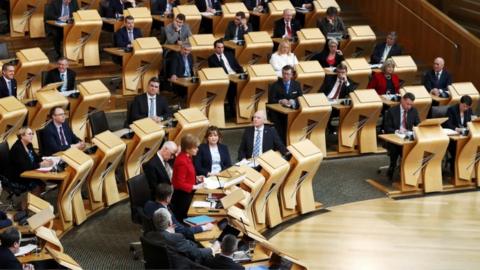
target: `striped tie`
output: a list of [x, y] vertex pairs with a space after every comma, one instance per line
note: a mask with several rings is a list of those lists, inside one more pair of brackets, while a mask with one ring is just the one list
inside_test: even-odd
[[260, 148], [261, 141], [260, 129], [256, 129], [255, 131], [256, 133], [254, 145], [253, 152], [253, 156], [254, 158], [259, 156], [261, 151]]

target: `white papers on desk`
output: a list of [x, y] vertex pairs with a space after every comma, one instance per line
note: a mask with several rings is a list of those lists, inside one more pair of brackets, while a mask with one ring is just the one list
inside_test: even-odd
[[309, 11], [309, 9], [302, 7], [295, 7], [295, 9], [297, 12], [304, 13], [308, 13]]
[[204, 16], [211, 17], [209, 16], [213, 16], [216, 14], [209, 12], [201, 12], [201, 15]]
[[33, 251], [37, 248], [37, 245], [33, 244], [27, 244], [29, 245], [21, 246], [20, 246], [19, 250], [16, 254], [15, 252], [15, 256], [22, 256], [27, 254]]
[[218, 177], [214, 176], [208, 177], [204, 179], [204, 184], [206, 189], [219, 189], [228, 188], [234, 185], [236, 185], [240, 183], [245, 179], [245, 175], [241, 175], [235, 178], [227, 179], [221, 179]]
[[251, 159], [243, 159], [235, 164], [237, 166], [247, 166], [253, 168], [254, 168], [259, 165], [258, 161], [257, 161], [253, 158]]
[[69, 90], [67, 91], [63, 91], [59, 92], [64, 96], [67, 97], [74, 93], [79, 93], [79, 91], [77, 90]]
[[396, 132], [395, 130], [395, 135], [402, 139], [405, 139], [406, 135], [405, 133], [400, 132], [397, 130]]
[[442, 128], [442, 130], [444, 133], [445, 134], [448, 136], [458, 135], [460, 134], [456, 131], [451, 129], [446, 128]]
[[212, 203], [208, 201], [193, 201], [192, 203], [192, 207], [197, 208], [212, 208]]
[[329, 104], [332, 105], [339, 104], [339, 100], [337, 99], [328, 99]]
[[44, 172], [50, 172], [52, 169], [54, 167], [60, 162], [61, 158], [56, 156], [49, 156], [47, 157], [42, 157], [43, 160], [51, 160], [53, 162], [52, 166], [46, 167], [41, 167], [36, 169], [37, 171]]

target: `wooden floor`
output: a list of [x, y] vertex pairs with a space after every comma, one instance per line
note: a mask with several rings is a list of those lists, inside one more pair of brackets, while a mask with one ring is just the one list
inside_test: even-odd
[[270, 241], [290, 254], [306, 263], [310, 269], [364, 269], [368, 270], [403, 269], [411, 270], [416, 269], [480, 269], [480, 192], [469, 192], [401, 200], [377, 199], [332, 207], [330, 212], [315, 216], [293, 225], [274, 236]]

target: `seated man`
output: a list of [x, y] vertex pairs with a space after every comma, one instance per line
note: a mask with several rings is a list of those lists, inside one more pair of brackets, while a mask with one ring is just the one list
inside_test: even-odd
[[[175, 233], [174, 224], [172, 220], [172, 216], [168, 209], [164, 208], [160, 208], [154, 212], [153, 219], [153, 223], [156, 230], [147, 233], [145, 237], [154, 241], [157, 241], [165, 244], [170, 248], [179, 253], [183, 254], [190, 259], [199, 263], [204, 263], [207, 259], [211, 259], [215, 253], [219, 250], [219, 245], [218, 241], [213, 244], [211, 248], [199, 248], [197, 244], [187, 239], [181, 233]], [[179, 265], [183, 265], [184, 262], [177, 260], [172, 261], [174, 269], [189, 269], [179, 267]]]
[[293, 19], [294, 13], [293, 15], [293, 10], [287, 9], [286, 8], [283, 12], [283, 18], [280, 19], [276, 21], [274, 26], [273, 37], [276, 38], [282, 38], [291, 39], [297, 36], [297, 32], [301, 27], [297, 21]]
[[319, 28], [326, 38], [328, 38], [329, 34], [332, 33], [340, 33], [345, 34], [346, 30], [343, 21], [338, 15], [338, 11], [336, 7], [328, 7], [326, 13], [326, 17], [322, 18], [317, 21], [317, 27]]
[[271, 127], [263, 125], [266, 120], [266, 115], [265, 111], [256, 111], [253, 117], [252, 126], [245, 128], [240, 145], [238, 151], [238, 160], [248, 159], [257, 157], [261, 155], [261, 154], [270, 150], [280, 151], [282, 155], [286, 154], [287, 150], [285, 146], [282, 142], [275, 129]]
[[356, 84], [348, 78], [347, 73], [347, 68], [345, 64], [342, 63], [336, 66], [336, 75], [327, 75], [324, 80], [323, 84], [321, 87], [320, 92], [322, 92], [326, 95], [329, 100], [336, 100], [340, 99], [347, 98], [349, 93], [355, 90]]
[[[413, 107], [413, 103], [416, 97], [411, 93], [407, 93], [402, 96], [399, 105], [390, 108], [385, 115], [384, 126], [384, 132], [387, 134], [395, 133], [396, 132], [405, 133], [408, 131], [412, 131], [413, 127], [420, 123], [419, 116], [417, 110]], [[395, 170], [398, 158], [400, 155], [402, 150], [401, 146], [395, 145], [388, 142], [387, 148], [389, 153], [390, 159], [390, 165], [387, 174], [390, 180], [392, 179], [394, 171]]]
[[194, 0], [195, 4], [200, 12], [207, 12], [214, 13], [218, 10], [221, 10], [221, 4], [220, 0]]
[[151, 14], [154, 15], [163, 15], [168, 16], [172, 14], [173, 14], [173, 8], [179, 6], [177, 5], [181, 5], [179, 0], [158, 0], [156, 1], [151, 1]]
[[237, 252], [238, 242], [237, 238], [233, 235], [227, 234], [223, 239], [220, 246], [222, 253], [216, 254], [214, 258], [207, 260], [205, 265], [212, 269], [229, 269], [233, 270], [236, 269], [240, 270], [245, 269], [242, 265], [234, 261], [233, 260], [233, 255], [236, 250]]
[[148, 180], [150, 188], [152, 192], [152, 198], [154, 197], [155, 189], [159, 183], [164, 183], [171, 184], [172, 170], [172, 166], [171, 164], [175, 157], [178, 151], [177, 145], [172, 141], [166, 141], [153, 157], [147, 162], [142, 165], [144, 173]]
[[396, 33], [394, 32], [390, 32], [387, 36], [385, 42], [380, 43], [376, 45], [372, 54], [370, 58], [370, 63], [373, 64], [381, 64], [386, 61], [385, 60], [394, 56], [402, 55], [402, 50], [400, 46], [396, 43], [397, 37]]
[[57, 60], [57, 68], [51, 69], [53, 70], [48, 71], [47, 76], [46, 74], [45, 84], [48, 84], [58, 82], [63, 82], [63, 84], [56, 89], [61, 92], [67, 91], [75, 89], [75, 84], [76, 72], [68, 68], [69, 64], [67, 59], [64, 57], [62, 57]]
[[15, 77], [14, 79], [15, 71], [15, 66], [11, 63], [5, 63], [2, 67], [2, 79], [0, 79], [0, 98], [11, 96], [17, 97], [17, 83]]
[[129, 48], [132, 47], [132, 41], [143, 36], [141, 31], [139, 28], [135, 28], [134, 25], [134, 18], [130, 15], [125, 17], [124, 22], [124, 26], [115, 33], [115, 47], [125, 48]]
[[[78, 11], [79, 7], [77, 1], [73, 0], [54, 0], [50, 2], [50, 4], [45, 6], [45, 20], [53, 20], [66, 23], [72, 19], [72, 13]], [[50, 25], [51, 24], [46, 24], [46, 28], [47, 34], [52, 36], [53, 41], [55, 50], [57, 55], [56, 57], [59, 57], [63, 55], [63, 49], [62, 45], [63, 41], [63, 28]]]
[[268, 11], [268, 3], [272, 1], [270, 0], [242, 0], [249, 11], [255, 11], [251, 13], [250, 14], [250, 20], [252, 24], [253, 28], [252, 32], [253, 31], [259, 31], [260, 29], [260, 16], [254, 14], [257, 12], [260, 13], [267, 13]]
[[43, 152], [42, 155], [45, 156], [50, 156], [58, 152], [67, 150], [71, 147], [75, 147], [82, 150], [85, 148], [84, 142], [77, 137], [73, 132], [70, 127], [65, 121], [65, 113], [64, 109], [60, 106], [55, 106], [50, 110], [50, 114], [51, 119], [50, 123], [44, 127], [42, 135]]
[[[181, 46], [181, 51], [173, 54], [169, 62], [170, 67], [169, 68], [169, 77], [171, 82], [177, 81], [177, 78], [191, 77], [194, 76], [193, 67], [193, 57], [191, 53], [192, 48], [190, 44], [184, 42]], [[185, 97], [187, 93], [185, 88], [178, 86], [174, 84], [174, 90], [181, 98]]]
[[165, 98], [159, 94], [159, 89], [160, 85], [159, 81], [157, 77], [152, 77], [149, 81], [147, 91], [144, 93], [136, 96], [133, 101], [131, 105], [130, 119], [134, 121], [148, 117], [159, 123], [164, 120], [169, 118], [172, 115], [167, 102]]
[[26, 270], [30, 269], [32, 270], [34, 269], [33, 265], [29, 264], [25, 264], [21, 265], [19, 261], [15, 256], [15, 253], [18, 253], [20, 249], [20, 244], [21, 234], [16, 228], [12, 227], [7, 229], [0, 234], [0, 269], [22, 269]]
[[[275, 104], [279, 104], [283, 106], [295, 109], [298, 107], [298, 97], [302, 95], [302, 91], [300, 83], [294, 80], [293, 77], [294, 70], [292, 66], [287, 65], [282, 68], [282, 78], [280, 78], [274, 83], [270, 86], [269, 91], [269, 96], [268, 103]], [[280, 136], [284, 143], [286, 142], [287, 128], [287, 120], [286, 115], [272, 110], [270, 112], [272, 121], [277, 129]]]
[[452, 84], [452, 78], [449, 72], [444, 68], [445, 62], [443, 58], [437, 57], [434, 61], [433, 65], [433, 69], [425, 73], [423, 80], [423, 83], [426, 89], [432, 94], [436, 96], [441, 96], [448, 97], [448, 86]]
[[184, 14], [179, 13], [173, 21], [173, 22], [165, 27], [164, 32], [165, 37], [162, 37], [162, 43], [167, 44], [176, 44], [180, 45], [185, 42], [188, 42], [188, 38], [192, 35], [189, 25], [185, 23], [186, 18]]
[[[233, 54], [224, 51], [224, 44], [222, 39], [214, 41], [214, 49], [215, 53], [211, 55], [208, 59], [208, 63], [209, 67], [221, 67], [228, 74], [244, 73], [243, 68], [241, 67]], [[236, 86], [234, 83], [230, 82], [227, 94], [228, 108], [227, 113], [231, 117], [235, 117], [235, 109], [236, 105], [235, 101], [236, 93]]]
[[144, 208], [144, 212], [147, 217], [153, 218], [154, 214], [158, 209], [163, 208], [167, 209], [171, 215], [172, 220], [174, 227], [176, 233], [182, 234], [185, 238], [189, 239], [194, 240], [194, 234], [206, 231], [212, 230], [214, 226], [211, 222], [200, 226], [186, 226], [182, 223], [177, 220], [173, 214], [172, 210], [170, 208], [170, 203], [173, 192], [173, 187], [169, 184], [165, 183], [161, 183], [156, 186], [155, 193], [155, 201], [150, 200], [146, 202]]
[[248, 21], [244, 12], [240, 11], [235, 14], [235, 18], [234, 20], [229, 22], [226, 28], [225, 34], [224, 36], [224, 40], [244, 40], [244, 35], [248, 33], [250, 31], [252, 31], [252, 27], [250, 23], [248, 23]]
[[108, 4], [103, 13], [104, 17], [111, 18], [117, 18], [124, 15], [124, 10], [125, 9], [133, 7], [133, 8], [137, 6], [136, 5], [135, 0], [108, 0]]

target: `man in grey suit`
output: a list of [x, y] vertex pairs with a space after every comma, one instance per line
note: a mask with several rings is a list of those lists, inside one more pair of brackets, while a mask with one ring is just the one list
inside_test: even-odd
[[164, 44], [176, 44], [180, 45], [184, 42], [188, 41], [188, 38], [192, 35], [191, 30], [188, 24], [184, 24], [186, 19], [185, 15], [180, 13], [181, 14], [178, 14], [173, 22], [165, 27], [165, 31]]

